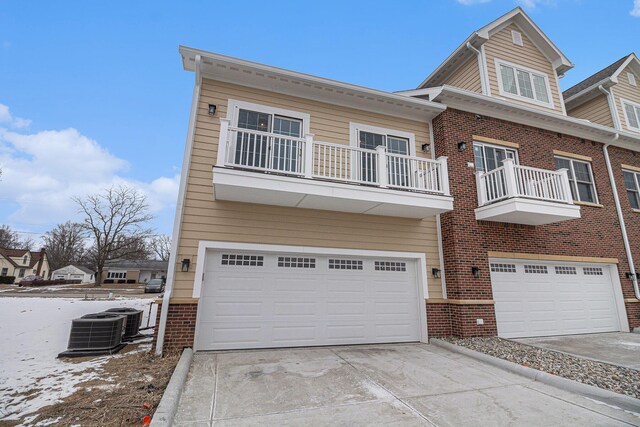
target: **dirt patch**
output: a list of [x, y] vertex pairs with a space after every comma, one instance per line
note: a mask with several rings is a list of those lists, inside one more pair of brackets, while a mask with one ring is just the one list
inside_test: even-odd
[[140, 348], [136, 346], [128, 346], [125, 352], [115, 356], [104, 365], [97, 369], [100, 377], [80, 384], [75, 392], [59, 403], [40, 409], [37, 415], [26, 416], [20, 421], [26, 425], [34, 425], [42, 421], [44, 425], [48, 421], [58, 426], [140, 426], [145, 415], [153, 416], [180, 356], [178, 352], [166, 354], [162, 357], [155, 356], [148, 348], [149, 343]]

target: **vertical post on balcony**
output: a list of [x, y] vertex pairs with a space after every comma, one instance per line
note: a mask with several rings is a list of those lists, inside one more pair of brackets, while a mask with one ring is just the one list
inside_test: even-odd
[[503, 160], [505, 187], [507, 197], [514, 197], [518, 196], [518, 193], [516, 177], [516, 173], [513, 159], [505, 159]]
[[384, 188], [388, 188], [388, 172], [386, 150], [386, 146], [376, 146], [377, 157], [377, 173], [378, 183], [380, 187]]
[[230, 120], [226, 118], [221, 118], [220, 121], [219, 142], [218, 146], [216, 166], [221, 167], [225, 167], [227, 160], [227, 152], [229, 140], [229, 130]]
[[437, 158], [438, 163], [440, 188], [433, 188], [433, 190], [439, 190], [445, 195], [450, 195], [449, 181], [448, 174], [448, 157], [442, 156]]
[[305, 134], [304, 159], [304, 165], [303, 163], [304, 170], [304, 174], [305, 178], [313, 178], [313, 171], [314, 165], [313, 161], [314, 151], [313, 142], [314, 138], [314, 134], [307, 133], [309, 134]]
[[574, 204], [569, 180], [568, 175], [568, 169], [564, 168], [557, 170], [560, 174], [561, 179], [560, 180], [563, 194], [565, 202], [569, 204]]
[[479, 171], [475, 173], [478, 198], [478, 206], [482, 206], [487, 203], [487, 199], [486, 188], [483, 176], [484, 172]]

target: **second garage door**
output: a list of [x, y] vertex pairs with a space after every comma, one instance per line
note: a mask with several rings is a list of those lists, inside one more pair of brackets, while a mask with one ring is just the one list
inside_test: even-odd
[[204, 350], [327, 345], [419, 341], [421, 336], [416, 260], [317, 255], [210, 251], [207, 255], [204, 280], [198, 311], [198, 322], [196, 330], [196, 350]]
[[537, 261], [512, 261], [495, 259], [490, 261], [491, 276], [497, 323], [498, 335], [507, 338], [560, 335], [620, 331], [620, 322], [609, 266], [577, 263], [554, 264]]

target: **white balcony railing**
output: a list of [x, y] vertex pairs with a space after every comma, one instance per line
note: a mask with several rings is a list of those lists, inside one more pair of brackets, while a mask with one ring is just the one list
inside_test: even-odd
[[557, 171], [552, 171], [524, 166], [516, 165], [512, 159], [504, 159], [502, 167], [486, 172], [477, 172], [477, 183], [478, 199], [479, 207], [508, 198], [519, 197], [569, 204], [574, 204], [570, 188], [567, 169], [561, 169]]
[[403, 155], [387, 153], [385, 147], [379, 146], [374, 151], [353, 146], [315, 141], [310, 134], [302, 138], [231, 127], [228, 119], [221, 119], [220, 142], [218, 149], [217, 166], [234, 167], [301, 177], [357, 184], [449, 195], [447, 157], [442, 157], [435, 160]]

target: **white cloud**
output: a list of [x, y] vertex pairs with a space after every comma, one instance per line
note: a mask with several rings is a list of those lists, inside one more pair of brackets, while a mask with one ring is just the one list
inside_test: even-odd
[[640, 0], [634, 0], [632, 10], [630, 11], [630, 15], [636, 17], [640, 17]]
[[0, 104], [0, 124], [6, 125], [13, 128], [22, 129], [28, 127], [32, 121], [25, 119], [16, 117], [11, 114], [9, 107], [3, 104]]
[[[29, 227], [44, 230], [58, 223], [71, 219], [78, 219], [77, 207], [70, 198], [96, 193], [114, 184], [123, 184], [135, 187], [146, 195], [152, 213], [170, 215], [175, 206], [180, 176], [159, 177], [149, 182], [127, 178], [124, 173], [129, 169], [129, 162], [114, 155], [95, 141], [79, 133], [76, 129], [52, 130], [30, 133], [26, 131], [11, 130], [0, 127], [0, 168], [2, 172], [0, 179], [0, 215], [6, 216], [0, 223], [10, 223], [23, 229]], [[8, 109], [0, 109], [0, 122], [15, 125], [15, 117], [10, 123], [7, 117], [11, 118]]]
[[526, 9], [535, 9], [537, 6], [542, 5], [553, 5], [555, 4], [555, 0], [516, 0], [516, 3], [522, 7]]

